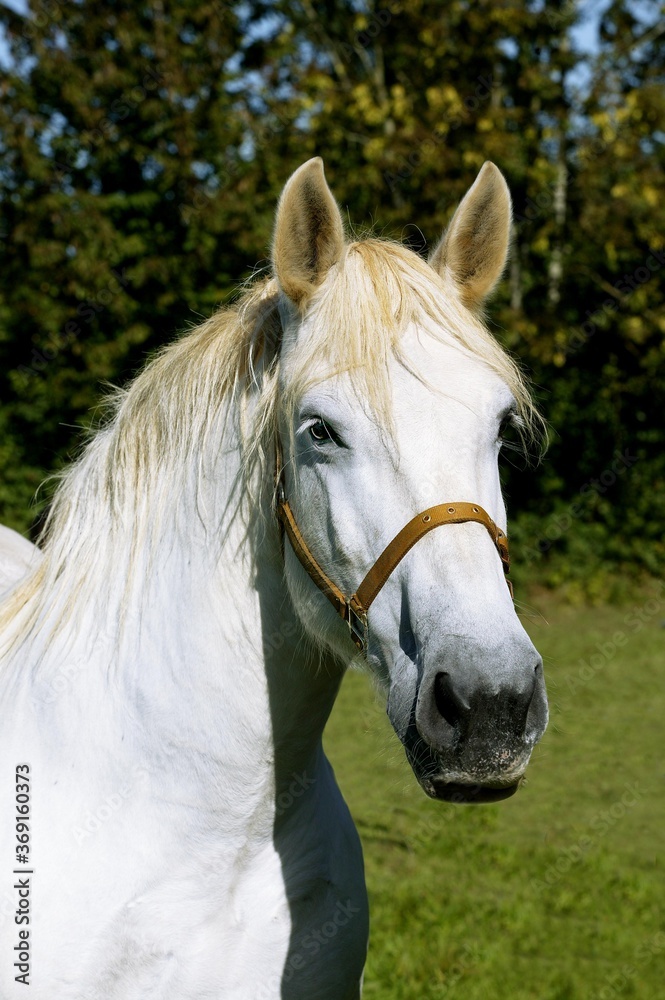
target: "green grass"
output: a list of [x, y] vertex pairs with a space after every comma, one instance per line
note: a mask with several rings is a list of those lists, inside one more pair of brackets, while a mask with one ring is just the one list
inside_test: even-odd
[[527, 782], [513, 798], [494, 805], [461, 807], [429, 801], [419, 789], [368, 678], [353, 672], [346, 678], [326, 733], [326, 748], [363, 840], [371, 913], [371, 936], [364, 997], [385, 1000], [602, 1000], [616, 998], [665, 999], [665, 885], [662, 850], [665, 827], [665, 669], [665, 590], [656, 588], [624, 608], [575, 609], [537, 602], [549, 621], [524, 622], [545, 660], [551, 715], [548, 731], [533, 755]]

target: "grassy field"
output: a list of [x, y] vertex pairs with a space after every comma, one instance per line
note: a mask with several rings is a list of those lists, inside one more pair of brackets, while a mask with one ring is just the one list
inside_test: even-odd
[[428, 801], [418, 787], [367, 676], [348, 674], [327, 730], [326, 747], [364, 844], [372, 924], [364, 997], [385, 1000], [609, 1000], [615, 998], [665, 999], [665, 878], [662, 849], [665, 830], [665, 589], [655, 588], [623, 608], [575, 609], [540, 600], [536, 603], [547, 619], [524, 620], [545, 660], [551, 715], [548, 732], [534, 753], [526, 784], [512, 799], [493, 805], [462, 807]]

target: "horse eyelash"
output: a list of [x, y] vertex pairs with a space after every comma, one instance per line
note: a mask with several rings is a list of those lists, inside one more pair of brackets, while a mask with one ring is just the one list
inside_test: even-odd
[[[525, 422], [516, 409], [512, 409], [503, 414], [499, 426], [498, 439], [503, 450], [505, 450], [523, 453], [525, 449], [525, 445], [524, 436], [526, 427]], [[510, 427], [515, 430], [519, 436], [517, 441], [508, 440], [503, 436], [504, 430]]]

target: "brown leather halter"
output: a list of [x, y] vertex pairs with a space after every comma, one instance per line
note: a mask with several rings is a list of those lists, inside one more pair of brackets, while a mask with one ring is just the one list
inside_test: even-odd
[[[509, 550], [506, 536], [481, 506], [465, 501], [440, 504], [424, 510], [409, 521], [385, 548], [368, 572], [353, 595], [348, 599], [328, 576], [316, 560], [302, 536], [286, 496], [280, 442], [276, 443], [276, 461], [277, 517], [290, 542], [296, 556], [316, 586], [328, 599], [349, 627], [352, 640], [361, 652], [366, 653], [368, 642], [368, 609], [395, 568], [413, 546], [428, 532], [442, 525], [475, 521], [485, 526], [498, 552], [507, 578], [510, 567]], [[513, 593], [511, 580], [506, 579], [512, 597]]]

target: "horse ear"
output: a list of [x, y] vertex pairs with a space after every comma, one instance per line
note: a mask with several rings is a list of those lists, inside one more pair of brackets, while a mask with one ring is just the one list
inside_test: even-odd
[[272, 258], [276, 277], [284, 293], [298, 306], [302, 307], [319, 284], [323, 281], [331, 266], [340, 259], [344, 246], [344, 232], [341, 214], [325, 179], [322, 158], [316, 157], [309, 160], [295, 171], [286, 184], [278, 204], [274, 234]]
[[503, 175], [493, 163], [486, 161], [482, 167], [475, 181], [461, 202], [440, 242], [430, 257], [431, 266], [442, 276], [448, 271], [459, 289], [465, 306], [475, 311], [479, 310], [501, 276], [507, 259], [511, 227], [512, 206], [510, 193]]

